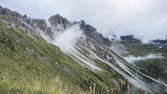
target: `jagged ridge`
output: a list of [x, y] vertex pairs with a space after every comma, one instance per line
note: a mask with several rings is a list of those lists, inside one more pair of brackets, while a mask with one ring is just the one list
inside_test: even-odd
[[[111, 87], [111, 90], [113, 90], [113, 88], [117, 88], [115, 92], [115, 93], [122, 94], [127, 92], [127, 89], [128, 85], [127, 81], [130, 81], [130, 79], [137, 82], [145, 87], [141, 93], [148, 92], [157, 92], [159, 91], [154, 91], [151, 86], [148, 86], [146, 81], [142, 79], [148, 79], [153, 82], [155, 83], [159, 83], [161, 87], [165, 87], [164, 84], [158, 82], [146, 75], [141, 73], [132, 66], [128, 64], [125, 60], [112, 49], [109, 47], [112, 45], [112, 41], [102, 36], [102, 34], [98, 33], [95, 28], [90, 25], [87, 24], [83, 21], [75, 23], [69, 21], [65, 18], [58, 15], [53, 16], [49, 19], [50, 23], [50, 25], [47, 24], [45, 20], [41, 19], [33, 19], [29, 17], [20, 15], [16, 12], [11, 11], [8, 9], [4, 8], [0, 8], [0, 14], [4, 15], [6, 17], [1, 21], [6, 24], [6, 27], [15, 29], [17, 33], [19, 28], [20, 29], [27, 34], [31, 36], [35, 37], [41, 41], [46, 41], [53, 44], [54, 46], [54, 42], [57, 38], [57, 37], [65, 32], [65, 33], [72, 28], [76, 30], [75, 26], [78, 25], [80, 30], [78, 31], [82, 31], [82, 33], [83, 37], [79, 37], [79, 40], [78, 38], [75, 46], [74, 44], [74, 49], [73, 49], [69, 52], [63, 52], [59, 53], [56, 55], [53, 53], [49, 55], [53, 56], [55, 55], [56, 56], [50, 60], [52, 60], [55, 58], [54, 62], [49, 62], [52, 64], [56, 61], [61, 66], [62, 70], [58, 70], [57, 72], [59, 73], [66, 78], [70, 77], [71, 78], [65, 80], [73, 81], [75, 83], [79, 83], [80, 87], [87, 88], [95, 83], [97, 86], [97, 92], [99, 92], [99, 90], [98, 89], [103, 90], [107, 93], [106, 89]], [[137, 93], [136, 87], [132, 86], [133, 89], [130, 89], [129, 92], [133, 91]], [[93, 65], [97, 67], [98, 68], [92, 69]], [[47, 48], [43, 47], [46, 49], [50, 51], [49, 52], [54, 50], [50, 50], [46, 47]], [[39, 49], [43, 46], [39, 44]], [[48, 51], [47, 54], [44, 52], [42, 53], [48, 55]], [[54, 68], [54, 65], [50, 66]], [[110, 92], [109, 93], [113, 92], [113, 91], [108, 91]], [[92, 66], [88, 66], [91, 64]], [[46, 62], [41, 62], [44, 63]]]

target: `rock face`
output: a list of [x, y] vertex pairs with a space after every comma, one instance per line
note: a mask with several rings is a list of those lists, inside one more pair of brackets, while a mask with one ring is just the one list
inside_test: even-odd
[[48, 27], [46, 21], [43, 19], [34, 19], [32, 20], [33, 24], [37, 24], [36, 25], [40, 30], [45, 31], [46, 31]]
[[[85, 48], [87, 48], [99, 57], [106, 60], [107, 61], [113, 64], [114, 63], [115, 63], [114, 57], [109, 53], [110, 48], [109, 50], [110, 47], [111, 49], [112, 41], [106, 38], [101, 34], [98, 32], [97, 31], [94, 27], [90, 25], [85, 23], [86, 22], [82, 20], [80, 23], [80, 28], [83, 32], [84, 38], [80, 40], [82, 40], [83, 41], [79, 41], [79, 47], [80, 47], [84, 49]], [[98, 48], [99, 47], [101, 48]]]
[[87, 39], [90, 40], [94, 41], [100, 44], [101, 45], [111, 46], [111, 41], [103, 36], [102, 34], [98, 33], [94, 27], [88, 24], [84, 24], [86, 23], [83, 21], [81, 21], [80, 27], [82, 31], [83, 29], [83, 32], [86, 36]]
[[72, 25], [72, 23], [65, 18], [61, 16], [58, 14], [56, 15], [54, 15], [49, 18], [49, 21], [52, 26], [57, 28], [59, 30], [64, 30], [71, 27]]

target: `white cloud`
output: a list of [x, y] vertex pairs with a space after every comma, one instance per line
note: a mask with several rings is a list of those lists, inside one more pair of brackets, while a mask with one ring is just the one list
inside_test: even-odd
[[130, 62], [128, 63], [133, 63], [137, 61], [142, 61], [140, 60], [144, 61], [150, 59], [160, 59], [165, 58], [160, 54], [147, 54], [149, 55], [141, 56], [136, 56], [138, 57], [134, 56], [131, 55], [127, 57], [124, 57], [126, 61]]
[[82, 32], [79, 27], [79, 25], [76, 25], [71, 28], [65, 31], [61, 31], [64, 32], [60, 34], [55, 40], [54, 42], [53, 40], [53, 44], [59, 47], [62, 51], [67, 52], [72, 50], [75, 49], [75, 44], [76, 44], [78, 39], [81, 38], [82, 34]]
[[1, 5], [6, 6], [13, 9], [18, 11], [24, 14], [25, 13], [33, 17], [46, 18], [54, 14], [59, 13], [64, 16], [71, 20], [79, 20], [84, 19], [89, 23], [96, 27], [98, 31], [103, 33], [104, 35], [109, 36], [111, 36], [107, 34], [111, 34], [113, 33], [117, 35], [134, 34], [145, 42], [148, 42], [149, 40], [158, 39], [156, 38], [162, 39], [166, 38], [167, 34], [167, 13], [166, 9], [167, 9], [166, 3], [167, 5], [167, 0], [41, 0], [1, 0], [0, 3]]

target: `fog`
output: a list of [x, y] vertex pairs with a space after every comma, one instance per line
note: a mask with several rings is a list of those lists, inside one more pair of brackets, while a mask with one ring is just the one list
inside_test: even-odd
[[71, 28], [67, 30], [62, 33], [54, 40], [52, 44], [53, 44], [59, 47], [62, 51], [67, 52], [72, 50], [75, 49], [75, 44], [76, 44], [78, 39], [82, 37], [82, 32], [79, 27], [79, 25], [76, 25]]
[[92, 25], [100, 32], [104, 35], [109, 38], [114, 34], [118, 36], [130, 34], [133, 34], [138, 38], [142, 39], [142, 41], [147, 43], [151, 40], [158, 39], [165, 39], [167, 36], [167, 5], [167, 0], [41, 0], [0, 0], [0, 5], [11, 8], [13, 10], [15, 10], [23, 14], [27, 14], [32, 17], [39, 18], [43, 18], [47, 19], [50, 16], [57, 13], [66, 17], [70, 20], [73, 21], [78, 21], [82, 19], [86, 20], [86, 22]]
[[125, 57], [125, 60], [129, 62], [130, 63], [135, 63], [137, 61], [143, 61], [151, 59], [163, 59], [164, 57], [160, 54], [154, 54], [150, 53], [150, 54], [143, 56], [133, 56], [131, 55], [127, 57]]

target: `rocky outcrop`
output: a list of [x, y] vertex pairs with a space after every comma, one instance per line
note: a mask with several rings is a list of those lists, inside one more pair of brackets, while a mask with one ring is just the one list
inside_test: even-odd
[[85, 21], [81, 21], [80, 27], [82, 31], [83, 29], [83, 32], [88, 40], [92, 40], [100, 44], [101, 45], [111, 46], [111, 41], [103, 36], [103, 35], [98, 32], [97, 31], [94, 27], [90, 25], [85, 23]]
[[54, 15], [49, 18], [49, 20], [50, 24], [58, 30], [64, 30], [71, 27], [72, 25], [72, 23], [65, 18], [61, 16], [58, 14], [56, 15]]

